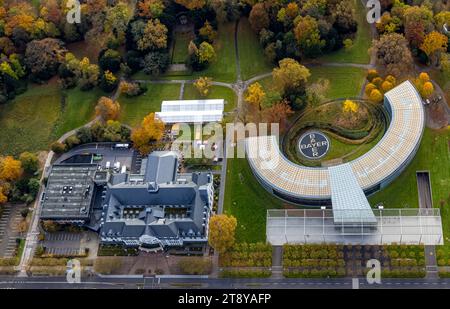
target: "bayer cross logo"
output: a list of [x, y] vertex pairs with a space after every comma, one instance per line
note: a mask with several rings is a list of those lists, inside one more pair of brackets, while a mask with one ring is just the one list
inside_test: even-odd
[[326, 155], [329, 149], [330, 144], [328, 139], [323, 133], [316, 131], [311, 131], [302, 135], [299, 140], [299, 149], [302, 155], [309, 159], [317, 159], [321, 158]]

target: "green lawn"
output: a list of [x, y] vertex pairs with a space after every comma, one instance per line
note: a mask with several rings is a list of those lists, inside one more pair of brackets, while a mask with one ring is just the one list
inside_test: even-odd
[[247, 18], [242, 18], [239, 23], [238, 36], [238, 45], [240, 61], [241, 73], [241, 77], [243, 80], [247, 80], [250, 78], [262, 73], [270, 72], [272, 70], [272, 66], [267, 62], [264, 53], [264, 51], [259, 41], [258, 37], [255, 33], [251, 28], [250, 24]]
[[188, 33], [176, 32], [174, 41], [172, 51], [171, 59], [172, 63], [184, 63], [186, 60], [188, 56], [188, 48], [190, 41], [194, 39], [194, 37], [193, 33], [189, 32]]
[[[311, 75], [308, 81], [309, 83], [313, 83], [321, 78], [330, 80], [330, 86], [327, 95], [327, 99], [334, 99], [355, 97], [359, 97], [360, 92], [364, 84], [366, 75], [366, 71], [363, 69], [351, 67], [314, 66], [309, 68]], [[277, 91], [273, 89], [272, 77], [269, 76], [258, 81], [263, 87], [266, 93], [273, 93]]]
[[228, 159], [225, 195], [224, 204], [224, 213], [235, 216], [238, 224], [236, 236], [238, 242], [250, 242], [265, 241], [266, 217], [267, 209], [283, 208], [283, 202], [270, 194], [258, 183], [252, 172], [246, 158], [242, 159]]
[[78, 88], [67, 90], [66, 93], [66, 97], [64, 107], [63, 114], [59, 121], [56, 129], [54, 135], [56, 139], [72, 129], [77, 128], [85, 124], [94, 118], [94, 112], [95, 106], [99, 98], [105, 94], [100, 90], [96, 88], [88, 91], [82, 91]]
[[226, 103], [224, 108], [225, 112], [229, 112], [233, 110], [236, 106], [237, 98], [233, 90], [229, 88], [220, 86], [212, 86], [209, 95], [206, 97], [201, 97], [199, 93], [193, 84], [185, 84], [185, 88], [184, 95], [183, 99], [187, 100], [192, 99], [224, 99]]
[[214, 80], [226, 82], [234, 82], [236, 79], [235, 45], [234, 43], [235, 23], [227, 23], [225, 24], [219, 24], [218, 29], [218, 36], [214, 45], [217, 56], [215, 61], [205, 70], [200, 72], [194, 72], [191, 78], [195, 78], [202, 76], [212, 77]]
[[366, 10], [362, 4], [360, 0], [354, 0], [356, 7], [356, 19], [358, 23], [358, 30], [355, 37], [353, 41], [353, 46], [348, 52], [343, 48], [335, 52], [326, 55], [320, 58], [321, 60], [329, 62], [349, 63], [353, 63], [366, 64], [370, 62], [370, 57], [367, 50], [371, 47], [371, 30], [369, 25], [366, 19]]
[[364, 69], [349, 67], [337, 67], [322, 66], [318, 67], [314, 67], [310, 68], [311, 76], [308, 81], [312, 83], [316, 81], [320, 78], [328, 79], [330, 82], [330, 88], [327, 95], [329, 99], [345, 98], [354, 97], [358, 97], [364, 83], [366, 75], [366, 71]]
[[450, 129], [436, 131], [427, 128], [425, 130], [421, 145], [414, 159], [404, 172], [393, 182], [386, 188], [372, 196], [369, 199], [372, 205], [382, 202], [389, 208], [418, 207], [418, 195], [416, 177], [416, 171], [421, 170], [429, 170], [432, 184], [433, 202], [435, 207], [439, 207], [439, 200], [447, 200], [447, 205], [446, 210], [448, 213], [448, 202], [450, 190], [450, 154], [449, 149]]
[[95, 105], [98, 99], [102, 95], [102, 91], [96, 89], [84, 92], [78, 89], [67, 90], [65, 100], [63, 100], [62, 92], [56, 83], [50, 83], [46, 85], [30, 85], [28, 90], [23, 94], [18, 96], [12, 101], [0, 106], [0, 124], [2, 128], [0, 132], [0, 153], [17, 155], [24, 151], [36, 151], [48, 149], [49, 144], [65, 133], [86, 123], [92, 119]]
[[[420, 148], [412, 162], [402, 174], [392, 183], [388, 187], [369, 198], [372, 206], [382, 201], [387, 208], [418, 208], [418, 191], [417, 186], [416, 171], [421, 170], [426, 170], [430, 171], [431, 182], [432, 186], [433, 206], [441, 209], [443, 227], [445, 242], [445, 250], [450, 253], [450, 149], [449, 151], [450, 132], [449, 128], [441, 130], [433, 130], [426, 128], [424, 134]], [[444, 207], [440, 206], [441, 201], [444, 201]]]
[[208, 68], [202, 71], [190, 73], [184, 71], [176, 73], [174, 72], [168, 72], [156, 78], [145, 74], [141, 71], [133, 75], [133, 79], [152, 80], [156, 79], [171, 80], [192, 80], [202, 76], [210, 77], [217, 81], [233, 83], [236, 79], [236, 63], [235, 58], [234, 35], [235, 23], [227, 23], [225, 24], [219, 24], [218, 29], [218, 37], [213, 45], [216, 53], [216, 60], [211, 63]]
[[148, 91], [140, 96], [128, 98], [124, 95], [120, 96], [118, 100], [121, 106], [121, 115], [119, 120], [124, 123], [133, 126], [139, 125], [143, 118], [151, 112], [160, 111], [162, 100], [176, 100], [179, 98], [180, 88], [180, 84], [148, 84]]
[[21, 95], [17, 96], [14, 100], [0, 106], [0, 125], [2, 129], [0, 131], [0, 153], [4, 155], [8, 154], [13, 155], [17, 155], [25, 151], [37, 151], [47, 149], [51, 141], [51, 135], [60, 115], [61, 105], [61, 99], [59, 90], [57, 84], [47, 84], [49, 85], [37, 86], [33, 85], [29, 87], [28, 91]]

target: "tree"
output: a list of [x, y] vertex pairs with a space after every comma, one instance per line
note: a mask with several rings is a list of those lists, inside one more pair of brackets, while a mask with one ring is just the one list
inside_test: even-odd
[[101, 97], [98, 102], [95, 108], [97, 116], [101, 117], [103, 121], [114, 120], [118, 118], [120, 111], [120, 106], [119, 102], [113, 100], [107, 97]]
[[411, 53], [408, 46], [408, 43], [402, 34], [392, 33], [383, 35], [379, 40], [375, 40], [373, 44], [373, 50], [375, 51], [377, 64], [381, 66], [386, 68], [387, 73], [395, 76], [399, 76], [406, 73], [411, 69], [413, 61]]
[[279, 61], [279, 68], [274, 68], [272, 74], [274, 85], [279, 91], [283, 94], [287, 92], [292, 89], [305, 88], [306, 83], [310, 75], [311, 75], [308, 69], [299, 63], [295, 60], [290, 58], [286, 58]]
[[190, 10], [200, 9], [204, 7], [206, 3], [206, 1], [204, 0], [175, 0], [175, 2], [185, 7]]
[[235, 242], [235, 230], [237, 225], [237, 221], [235, 217], [222, 214], [212, 216], [209, 221], [209, 234], [208, 241], [211, 246], [220, 254], [225, 252], [232, 248]]
[[149, 18], [158, 18], [162, 15], [165, 8], [165, 7], [164, 3], [160, 0], [144, 0], [139, 2], [138, 3], [138, 15], [142, 17]]
[[266, 95], [261, 85], [257, 82], [255, 82], [248, 87], [245, 97], [245, 101], [250, 104], [254, 106], [256, 109], [260, 110], [263, 102], [264, 102]]
[[280, 131], [282, 132], [286, 129], [287, 125], [287, 121], [288, 117], [294, 113], [290, 106], [289, 105], [285, 100], [279, 102], [274, 104], [270, 107], [264, 109], [263, 112], [263, 119], [268, 123], [278, 123], [280, 127]]
[[422, 89], [421, 94], [424, 98], [428, 98], [432, 95], [434, 91], [434, 87], [432, 83], [430, 82], [425, 82], [423, 85]]
[[258, 2], [260, 3], [257, 3], [253, 6], [249, 16], [249, 21], [253, 30], [257, 33], [259, 33], [263, 28], [267, 28], [269, 26], [270, 22], [269, 16], [265, 8], [265, 7], [264, 3]]
[[102, 70], [106, 71], [106, 70], [110, 71], [114, 73], [120, 70], [121, 58], [120, 53], [117, 51], [112, 49], [108, 49], [106, 50], [101, 52], [99, 56], [99, 64], [102, 69]]
[[4, 204], [8, 201], [7, 194], [6, 190], [5, 189], [1, 184], [0, 186], [0, 205]]
[[163, 53], [154, 51], [156, 52], [151, 52], [145, 56], [144, 60], [142, 62], [143, 72], [148, 75], [156, 76], [160, 75], [166, 71], [169, 65], [169, 57], [167, 53]]
[[345, 39], [343, 42], [345, 51], [349, 52], [353, 47], [353, 40], [349, 39]]
[[367, 83], [367, 85], [365, 87], [365, 93], [367, 97], [369, 97], [372, 91], [378, 88], [377, 87], [375, 84], [371, 83]]
[[63, 61], [66, 50], [63, 46], [62, 42], [55, 39], [48, 38], [41, 40], [37, 40], [30, 42], [27, 46], [25, 54], [25, 62], [31, 73], [36, 79], [47, 80], [56, 74], [58, 67]]
[[119, 82], [118, 78], [111, 72], [107, 70], [102, 75], [100, 81], [100, 86], [104, 92], [112, 92], [118, 86]]
[[208, 96], [210, 88], [211, 88], [212, 84], [212, 79], [207, 77], [201, 77], [195, 81], [194, 85], [199, 92], [201, 96], [205, 97]]
[[327, 96], [327, 92], [329, 91], [330, 82], [328, 79], [324, 79], [320, 78], [317, 82], [313, 83], [306, 88], [306, 95], [307, 101], [310, 105], [314, 107], [325, 101]]
[[343, 106], [343, 112], [346, 113], [354, 114], [358, 112], [359, 108], [359, 104], [351, 100], [348, 100], [348, 99], [344, 101]]
[[1, 157], [0, 160], [0, 180], [11, 181], [15, 181], [19, 179], [22, 175], [23, 171], [21, 163], [21, 161], [17, 160], [16, 160], [11, 156], [7, 156], [5, 157]]
[[394, 85], [390, 82], [386, 80], [382, 83], [381, 88], [381, 90], [385, 93], [389, 91], [394, 88]]
[[216, 54], [213, 46], [207, 42], [205, 41], [206, 42], [202, 42], [199, 47], [198, 52], [199, 61], [202, 63], [209, 63], [213, 61], [216, 57]]
[[162, 49], [167, 47], [167, 34], [168, 30], [166, 26], [161, 23], [159, 19], [155, 19], [153, 20], [149, 20], [146, 25], [143, 31], [142, 36], [137, 42], [138, 50], [143, 51], [151, 50]]
[[436, 31], [433, 31], [426, 36], [420, 48], [423, 52], [424, 51], [431, 61], [432, 65], [433, 63], [438, 67], [441, 54], [442, 53], [447, 51], [448, 37]]
[[147, 155], [151, 150], [151, 143], [159, 140], [163, 137], [164, 129], [164, 123], [160, 119], [156, 118], [154, 113], [150, 113], [145, 117], [141, 123], [140, 127], [134, 129], [131, 135], [131, 139], [133, 143], [134, 148], [138, 150], [142, 155]]
[[404, 14], [404, 21], [405, 35], [407, 39], [411, 46], [415, 49], [419, 47], [422, 43], [426, 33], [430, 32], [433, 27], [433, 14], [431, 10], [424, 6], [410, 6], [405, 9]]
[[20, 154], [19, 159], [24, 170], [27, 174], [31, 175], [35, 173], [39, 168], [39, 161], [37, 156], [33, 153], [27, 152], [22, 152], [24, 153]]
[[132, 16], [131, 12], [127, 3], [120, 1], [113, 6], [108, 8], [106, 11], [106, 15], [104, 21], [104, 33], [111, 33], [114, 37], [117, 43], [121, 44], [125, 42], [125, 35], [129, 21]]
[[429, 76], [427, 72], [423, 72], [419, 74], [419, 77], [414, 80], [414, 83], [420, 94], [423, 98], [429, 98], [434, 91], [434, 87], [431, 81]]
[[202, 37], [210, 43], [213, 43], [217, 36], [217, 31], [215, 31], [211, 24], [207, 21], [206, 20], [202, 28], [199, 29], [199, 33], [201, 37]]
[[66, 150], [66, 145], [60, 142], [53, 142], [51, 146], [51, 150], [57, 154], [60, 154], [65, 152]]
[[307, 57], [316, 57], [321, 53], [321, 49], [325, 46], [325, 41], [320, 38], [320, 33], [316, 19], [310, 16], [304, 17], [298, 17], [295, 21], [295, 26], [294, 31], [295, 37], [302, 53]]
[[372, 82], [374, 78], [379, 77], [379, 75], [378, 71], [374, 69], [370, 69], [370, 71], [369, 69], [366, 77], [367, 81]]
[[373, 102], [374, 103], [379, 103], [383, 100], [383, 96], [381, 92], [377, 89], [375, 89], [371, 91], [369, 98], [369, 100]]

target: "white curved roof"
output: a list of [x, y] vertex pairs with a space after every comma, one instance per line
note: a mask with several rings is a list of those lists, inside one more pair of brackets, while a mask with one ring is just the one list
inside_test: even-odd
[[[364, 155], [348, 163], [362, 189], [368, 189], [381, 183], [403, 168], [408, 164], [411, 157], [416, 151], [420, 142], [425, 122], [421, 98], [410, 81], [406, 81], [385, 94], [386, 102], [391, 108], [391, 122], [389, 127], [380, 142]], [[290, 161], [281, 153], [275, 136], [248, 137], [246, 144], [247, 158], [255, 174], [267, 185], [292, 197], [315, 199], [331, 199], [330, 174], [329, 168], [312, 168], [298, 165]], [[273, 161], [268, 167], [268, 161], [258, 154], [263, 148], [270, 155], [264, 156]]]

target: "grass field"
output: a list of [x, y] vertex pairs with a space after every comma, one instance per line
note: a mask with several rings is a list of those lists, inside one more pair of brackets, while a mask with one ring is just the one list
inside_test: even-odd
[[322, 66], [320, 67], [314, 67], [310, 68], [311, 76], [308, 81], [312, 83], [316, 81], [320, 78], [328, 79], [330, 82], [330, 88], [328, 92], [327, 97], [331, 99], [354, 97], [358, 97], [365, 81], [366, 71], [360, 68], [346, 67], [336, 67]]
[[284, 203], [267, 192], [257, 181], [252, 172], [246, 159], [228, 159], [226, 184], [224, 204], [224, 213], [237, 217], [237, 226], [236, 237], [238, 242], [250, 242], [265, 241], [266, 217], [266, 213], [267, 209], [283, 208]]
[[94, 107], [98, 99], [103, 93], [99, 90], [93, 90], [84, 92], [77, 89], [67, 90], [65, 102], [62, 99], [62, 93], [57, 84], [53, 82], [46, 85], [30, 85], [27, 91], [10, 102], [0, 106], [0, 124], [2, 128], [0, 131], [0, 153], [17, 155], [24, 151], [36, 151], [48, 149], [49, 144], [58, 138], [64, 133], [80, 126], [92, 119]]
[[46, 149], [51, 141], [51, 137], [54, 125], [57, 122], [60, 115], [61, 105], [60, 92], [56, 85], [51, 84], [42, 86], [30, 86], [27, 92], [17, 97], [12, 101], [0, 106], [0, 125], [2, 129], [0, 131], [0, 153], [3, 155], [7, 154], [16, 155], [26, 151], [36, 151]]
[[[321, 78], [330, 80], [330, 87], [327, 94], [327, 99], [333, 99], [354, 97], [358, 97], [364, 83], [366, 75], [366, 71], [359, 68], [347, 67], [318, 66], [320, 67], [313, 67], [309, 68], [311, 75], [308, 80], [309, 84], [314, 82]], [[259, 82], [267, 93], [274, 92], [272, 77], [270, 76], [259, 81]]]
[[180, 88], [180, 84], [148, 84], [148, 91], [141, 96], [128, 98], [124, 95], [120, 96], [118, 100], [121, 106], [121, 115], [119, 120], [124, 123], [133, 126], [137, 126], [148, 113], [153, 112], [160, 111], [161, 104], [163, 100], [175, 100], [179, 98]]
[[[385, 189], [377, 193], [369, 198], [371, 205], [381, 202], [388, 208], [418, 208], [418, 191], [417, 186], [416, 171], [422, 170], [426, 170], [430, 172], [433, 200], [433, 206], [441, 210], [445, 244], [444, 249], [450, 253], [450, 150], [450, 128], [438, 130], [425, 129], [420, 148], [412, 162], [400, 176]], [[441, 200], [444, 205], [441, 207]]]
[[366, 10], [362, 4], [360, 0], [353, 0], [355, 4], [356, 10], [356, 19], [358, 23], [358, 29], [354, 40], [353, 41], [353, 46], [348, 52], [343, 48], [337, 51], [319, 58], [321, 60], [329, 62], [352, 63], [366, 64], [370, 62], [370, 57], [368, 51], [371, 45], [371, 30], [369, 25], [366, 20]]
[[440, 200], [447, 201], [448, 208], [450, 189], [450, 155], [449, 148], [450, 130], [446, 129], [437, 131], [426, 128], [424, 133], [421, 145], [414, 159], [404, 172], [393, 182], [386, 188], [372, 196], [369, 199], [372, 205], [382, 202], [389, 208], [418, 207], [418, 195], [416, 179], [416, 171], [421, 170], [426, 170], [430, 171], [434, 206], [439, 207]]
[[235, 47], [234, 43], [235, 23], [227, 23], [225, 24], [219, 24], [218, 29], [218, 36], [214, 45], [217, 57], [215, 61], [205, 70], [200, 72], [194, 72], [191, 77], [194, 78], [202, 76], [212, 77], [214, 80], [226, 82], [234, 82], [236, 78]]
[[233, 110], [236, 106], [237, 98], [233, 90], [226, 87], [218, 86], [212, 86], [209, 95], [206, 97], [201, 97], [199, 93], [195, 88], [193, 84], [185, 84], [184, 97], [182, 98], [186, 100], [193, 99], [224, 99], [226, 103], [224, 108], [225, 112], [229, 112]]
[[56, 140], [65, 133], [75, 128], [82, 126], [94, 118], [94, 112], [95, 106], [99, 98], [105, 94], [100, 89], [94, 89], [87, 91], [82, 91], [78, 88], [67, 90], [65, 100], [64, 109], [56, 127], [55, 126], [54, 136]]
[[247, 18], [243, 18], [239, 21], [238, 36], [238, 46], [240, 62], [241, 72], [241, 77], [243, 80], [247, 80], [250, 78], [262, 73], [270, 72], [272, 70], [272, 66], [267, 62], [264, 53], [264, 51], [259, 41], [258, 37], [251, 28], [250, 24]]
[[173, 46], [171, 58], [172, 63], [184, 63], [186, 60], [188, 56], [188, 48], [190, 41], [194, 39], [194, 36], [192, 32], [183, 33], [181, 32], [176, 32], [175, 35], [175, 40], [173, 44]]

